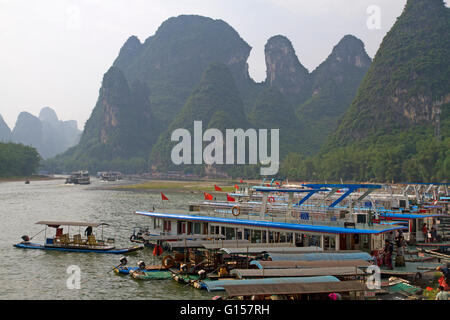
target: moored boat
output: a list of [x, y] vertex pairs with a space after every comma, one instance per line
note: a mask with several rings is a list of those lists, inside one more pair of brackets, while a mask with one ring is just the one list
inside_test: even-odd
[[[45, 231], [45, 240], [44, 244], [40, 244], [31, 242], [31, 238], [26, 235], [22, 236], [23, 241], [14, 245], [16, 248], [29, 249], [36, 249], [69, 252], [90, 252], [99, 253], [122, 254], [134, 252], [143, 249], [143, 246], [138, 246], [138, 245], [126, 248], [116, 248], [114, 245], [114, 238], [109, 238], [103, 241], [103, 226], [109, 225], [105, 223], [75, 222], [47, 221], [40, 221], [35, 224], [45, 225], [45, 229], [41, 230], [38, 234]], [[101, 239], [96, 239], [92, 229], [102, 226], [102, 234]], [[48, 227], [57, 229], [55, 235], [47, 236], [47, 229]], [[69, 234], [70, 227], [78, 227], [78, 232], [71, 237]], [[81, 234], [81, 227], [86, 227], [85, 233], [86, 237], [84, 239]], [[64, 233], [64, 227], [68, 227], [66, 233]]]

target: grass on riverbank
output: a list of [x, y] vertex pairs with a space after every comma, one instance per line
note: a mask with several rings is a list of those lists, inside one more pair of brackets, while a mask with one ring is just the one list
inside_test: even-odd
[[224, 185], [220, 183], [211, 181], [147, 181], [142, 183], [130, 185], [119, 186], [111, 187], [114, 189], [137, 190], [166, 190], [189, 191], [196, 191], [211, 192], [215, 192], [214, 184], [218, 186], [225, 192], [231, 192], [235, 191], [234, 186], [228, 185]]

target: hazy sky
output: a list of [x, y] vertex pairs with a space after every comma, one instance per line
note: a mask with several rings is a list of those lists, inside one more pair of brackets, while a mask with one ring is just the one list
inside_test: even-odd
[[[19, 112], [27, 111], [37, 116], [43, 106], [53, 107], [61, 120], [77, 120], [79, 128], [83, 128], [96, 102], [103, 75], [112, 64], [123, 44], [130, 35], [137, 35], [141, 41], [154, 34], [161, 23], [170, 17], [182, 14], [197, 14], [223, 20], [230, 24], [252, 48], [249, 60], [249, 72], [255, 81], [263, 81], [265, 77], [264, 45], [269, 37], [279, 34], [285, 35], [291, 40], [301, 63], [310, 71], [314, 70], [329, 54], [336, 43], [346, 34], [352, 34], [364, 41], [369, 56], [374, 56], [383, 38], [402, 11], [407, 0], [77, 0], [0, 0], [0, 113], [12, 130]], [[376, 27], [373, 4], [380, 9], [380, 28], [369, 28], [367, 22]]]

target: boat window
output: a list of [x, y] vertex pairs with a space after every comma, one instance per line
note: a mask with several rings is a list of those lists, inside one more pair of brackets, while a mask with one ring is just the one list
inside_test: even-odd
[[227, 240], [234, 240], [236, 235], [235, 234], [235, 228], [230, 228], [226, 227], [224, 228], [225, 230], [225, 236]]
[[246, 228], [244, 230], [244, 238], [245, 240], [249, 240], [250, 238], [251, 230]]
[[241, 240], [242, 238], [243, 240], [243, 229], [237, 229], [237, 239]]
[[161, 227], [161, 219], [157, 218], [155, 218], [154, 221], [154, 229], [162, 228]]
[[164, 224], [163, 231], [171, 231], [171, 221], [164, 220]]
[[201, 234], [201, 224], [199, 223], [194, 223], [194, 229], [193, 233], [196, 234]]
[[251, 233], [252, 239], [251, 237], [251, 242], [256, 243], [261, 243], [262, 241], [262, 234], [266, 235], [265, 234], [265, 232], [263, 232], [260, 230], [252, 230], [252, 235]]

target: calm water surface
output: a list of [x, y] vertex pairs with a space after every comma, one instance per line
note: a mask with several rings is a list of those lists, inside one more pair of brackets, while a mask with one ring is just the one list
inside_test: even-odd
[[[111, 226], [104, 228], [104, 237], [116, 238], [116, 247], [128, 247], [134, 244], [129, 241], [133, 226], [146, 226], [149, 222], [148, 218], [133, 214], [137, 210], [147, 210], [153, 207], [162, 210], [160, 192], [104, 190], [100, 188], [110, 184], [91, 178], [92, 184], [87, 186], [65, 185], [63, 180], [41, 181], [32, 181], [28, 186], [21, 182], [12, 182], [0, 183], [0, 247], [2, 255], [0, 271], [0, 299], [178, 299], [210, 299], [215, 295], [180, 284], [171, 280], [137, 281], [128, 276], [119, 276], [110, 270], [119, 263], [120, 255], [112, 254], [78, 253], [55, 252], [40, 250], [26, 250], [13, 247], [13, 244], [20, 242], [22, 235], [33, 236], [44, 228], [34, 223], [41, 220], [105, 222]], [[201, 198], [198, 194], [188, 194], [165, 192], [171, 201], [164, 201], [165, 209], [187, 209], [187, 202]], [[72, 265], [77, 265], [81, 270], [81, 289], [68, 290], [66, 282], [69, 277], [66, 269]], [[135, 266], [138, 260], [144, 260], [146, 264], [159, 263], [153, 255], [151, 249], [146, 249], [128, 255], [129, 264]], [[41, 243], [44, 239], [44, 231], [31, 241]], [[95, 232], [98, 239], [101, 235], [101, 227]], [[72, 227], [72, 234], [78, 231], [76, 227]], [[48, 231], [54, 234], [55, 229], [51, 228]]]

